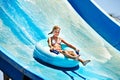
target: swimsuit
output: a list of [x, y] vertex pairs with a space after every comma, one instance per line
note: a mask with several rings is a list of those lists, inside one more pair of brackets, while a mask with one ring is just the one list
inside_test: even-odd
[[[61, 39], [59, 38], [58, 37], [56, 42], [56, 40], [51, 38], [51, 43], [53, 46], [57, 44], [61, 45], [59, 44], [61, 44]], [[52, 52], [56, 54], [59, 54], [60, 52], [56, 50], [50, 50], [50, 52]]]
[[56, 40], [51, 38], [51, 43], [54, 47], [55, 44], [59, 44], [60, 46], [61, 42], [61, 39], [59, 38], [58, 37], [56, 42]]
[[55, 50], [50, 50], [50, 52], [52, 52], [56, 54], [59, 54], [59, 51]]

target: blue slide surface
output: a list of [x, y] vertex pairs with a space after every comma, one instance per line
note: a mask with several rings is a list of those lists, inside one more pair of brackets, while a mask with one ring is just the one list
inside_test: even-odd
[[120, 50], [120, 37], [119, 39], [120, 35], [120, 25], [117, 24], [108, 17], [107, 18], [107, 14], [106, 16], [105, 13], [100, 10], [97, 6], [94, 6], [96, 5], [92, 3], [95, 1], [91, 0], [93, 1], [89, 0], [82, 0], [84, 1], [76, 0], [68, 0], [74, 8], [83, 19], [90, 25], [91, 25], [92, 28], [98, 33], [113, 46], [117, 49]]
[[[100, 10], [89, 0], [35, 0], [0, 0], [0, 69], [12, 79], [15, 80], [23, 80], [27, 78], [27, 80], [31, 79], [34, 80], [120, 80], [119, 75], [120, 77], [120, 64], [120, 51], [119, 53], [120, 47], [119, 48], [120, 35], [119, 26], [115, 24]], [[34, 59], [33, 55], [35, 52], [35, 46], [39, 41], [44, 39], [48, 37], [49, 36], [48, 34], [54, 25], [59, 25], [61, 28], [61, 32], [60, 36], [73, 45], [80, 49], [81, 58], [84, 59], [90, 59], [91, 61], [87, 66], [83, 66], [80, 62], [79, 64], [79, 68], [75, 70], [56, 69], [38, 62]], [[93, 14], [95, 12], [96, 16]]]

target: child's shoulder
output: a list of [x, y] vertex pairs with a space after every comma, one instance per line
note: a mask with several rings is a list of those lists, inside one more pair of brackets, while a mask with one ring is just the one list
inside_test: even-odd
[[59, 40], [63, 40], [63, 38], [59, 37]]

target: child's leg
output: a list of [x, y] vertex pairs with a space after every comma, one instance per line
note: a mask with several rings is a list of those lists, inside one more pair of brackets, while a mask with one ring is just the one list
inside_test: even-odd
[[74, 59], [76, 59], [77, 55], [73, 54], [75, 52], [71, 51], [62, 51], [62, 54], [66, 56], [67, 57]]
[[75, 54], [73, 51], [62, 51], [62, 54], [66, 56], [67, 57], [80, 61], [84, 66], [88, 63], [91, 61], [89, 60], [85, 60], [85, 61], [80, 58], [79, 55]]
[[92, 60], [87, 60], [83, 61], [82, 59], [78, 58], [78, 62], [79, 60], [84, 66]]

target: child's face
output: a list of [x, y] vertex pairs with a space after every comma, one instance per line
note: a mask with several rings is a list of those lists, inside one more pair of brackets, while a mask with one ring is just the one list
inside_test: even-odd
[[53, 33], [55, 37], [59, 36], [60, 30], [61, 29], [56, 29], [56, 31], [55, 29]]

